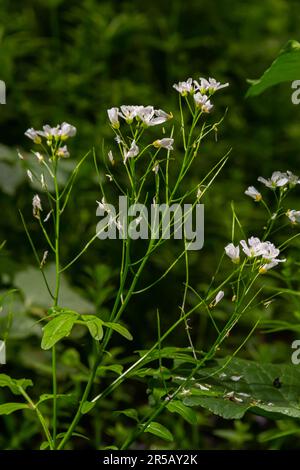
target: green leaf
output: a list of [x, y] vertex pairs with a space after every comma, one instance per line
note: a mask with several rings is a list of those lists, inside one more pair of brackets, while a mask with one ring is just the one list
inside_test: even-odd
[[172, 433], [164, 426], [157, 422], [153, 421], [147, 426], [147, 427], [144, 432], [153, 434], [154, 435], [158, 437], [167, 441], [173, 441], [174, 439]]
[[113, 365], [103, 366], [99, 366], [97, 370], [97, 375], [100, 376], [104, 376], [108, 370], [109, 371], [116, 373], [117, 375], [121, 375], [123, 371], [123, 366], [118, 364], [111, 364]]
[[32, 381], [29, 379], [13, 379], [7, 375], [5, 374], [0, 374], [0, 387], [6, 387], [10, 388], [11, 392], [16, 395], [21, 395], [20, 387], [24, 390], [28, 387], [33, 385]]
[[84, 322], [85, 322], [88, 329], [90, 333], [93, 338], [100, 341], [103, 337], [103, 321], [99, 318], [94, 315], [82, 315], [81, 317]]
[[252, 84], [248, 90], [246, 97], [259, 95], [267, 89], [282, 82], [298, 80], [300, 77], [300, 43], [291, 39], [280, 52], [278, 56], [271, 65], [258, 80], [251, 80]]
[[81, 411], [82, 414], [86, 414], [90, 412], [94, 407], [96, 403], [94, 402], [85, 401], [82, 406]]
[[132, 408], [133, 409], [128, 409], [117, 411], [114, 413], [118, 415], [122, 414], [138, 422], [139, 422], [139, 418], [138, 415], [137, 410]]
[[102, 323], [107, 327], [110, 328], [115, 331], [117, 332], [124, 337], [129, 340], [132, 340], [133, 338], [131, 334], [125, 327], [118, 323], [108, 322], [104, 322], [106, 323]]
[[[39, 400], [36, 405], [37, 406], [38, 406], [42, 403], [49, 400], [52, 400], [54, 396], [53, 394], [42, 394], [39, 399]], [[72, 394], [59, 394], [55, 395], [57, 399], [63, 399], [61, 398], [70, 399], [72, 396]]]
[[48, 323], [43, 329], [43, 336], [41, 345], [42, 349], [47, 350], [51, 348], [59, 341], [63, 338], [69, 336], [74, 324], [79, 316], [78, 314], [71, 311], [60, 315], [56, 317]]
[[197, 424], [197, 416], [195, 412], [188, 407], [184, 405], [181, 401], [177, 400], [173, 400], [168, 404], [166, 408], [172, 413], [177, 413], [183, 417], [186, 421], [193, 425]]
[[[213, 366], [201, 368], [195, 376], [193, 381], [188, 384], [181, 396], [184, 406], [200, 406], [209, 410], [213, 413], [227, 419], [240, 419], [248, 411], [275, 419], [285, 416], [300, 418], [300, 404], [299, 400], [300, 378], [300, 371], [298, 367], [290, 364], [275, 364], [261, 363], [235, 358], [226, 358], [212, 362]], [[184, 376], [188, 377], [190, 373], [189, 363], [184, 368], [177, 370], [178, 375], [173, 381], [178, 383], [178, 379], [185, 380]]]
[[23, 403], [8, 403], [0, 405], [0, 415], [9, 415], [14, 412], [23, 409], [30, 409], [28, 405]]

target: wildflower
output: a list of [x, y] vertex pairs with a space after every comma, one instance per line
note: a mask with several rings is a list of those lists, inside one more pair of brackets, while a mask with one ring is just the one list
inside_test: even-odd
[[196, 107], [200, 108], [203, 112], [208, 113], [210, 112], [213, 107], [207, 95], [203, 95], [199, 92], [198, 92], [194, 95], [194, 99]]
[[41, 201], [38, 195], [36, 194], [33, 198], [32, 202], [33, 212], [33, 216], [37, 218], [38, 220], [40, 217], [40, 211], [42, 211], [43, 210], [41, 205]]
[[292, 187], [294, 187], [298, 184], [300, 184], [300, 180], [298, 176], [293, 174], [291, 171], [287, 171], [286, 174], [288, 178], [289, 185]]
[[144, 127], [147, 127], [161, 124], [172, 118], [172, 114], [169, 114], [162, 110], [161, 109], [157, 110], [154, 109], [153, 106], [139, 106], [137, 110], [137, 118], [143, 123]]
[[110, 150], [108, 153], [108, 157], [111, 164], [113, 165], [114, 163], [114, 159], [112, 151]]
[[225, 248], [226, 255], [231, 259], [233, 263], [238, 264], [240, 260], [240, 250], [239, 246], [234, 246], [234, 244], [233, 243], [229, 243]]
[[66, 158], [70, 157], [70, 154], [66, 145], [63, 145], [65, 146], [59, 148], [57, 151], [57, 156], [62, 158]]
[[204, 93], [208, 92], [212, 94], [217, 91], [230, 85], [229, 84], [229, 83], [222, 84], [214, 79], [215, 78], [209, 78], [208, 80], [204, 78], [200, 77], [200, 83], [195, 80], [194, 83], [196, 90], [199, 90], [201, 94], [206, 94]]
[[72, 125], [66, 122], [63, 122], [60, 127], [59, 134], [62, 140], [65, 140], [76, 135], [77, 129]]
[[53, 138], [58, 138], [60, 134], [60, 127], [58, 124], [56, 127], [52, 127], [47, 124], [43, 126], [43, 131], [37, 131], [39, 135], [46, 138], [47, 139], [47, 143], [51, 145], [51, 142]]
[[160, 167], [159, 164], [160, 163], [156, 163], [152, 169], [152, 170], [155, 174], [156, 176], [158, 172]]
[[41, 185], [44, 190], [46, 188], [45, 177], [44, 179], [44, 174], [42, 173], [40, 177], [41, 181]]
[[247, 190], [246, 189], [245, 194], [253, 199], [257, 202], [259, 202], [262, 198], [262, 197], [261, 193], [257, 191], [257, 189], [253, 186], [249, 186]]
[[115, 142], [116, 141], [118, 145], [122, 143], [123, 143], [123, 142], [120, 136], [118, 134], [115, 138]]
[[286, 214], [287, 216], [293, 224], [300, 222], [300, 211], [294, 210], [288, 210]]
[[185, 96], [189, 94], [193, 94], [194, 93], [194, 89], [193, 82], [192, 78], [188, 78], [187, 81], [180, 82], [177, 84], [175, 84], [174, 83], [173, 88], [177, 91], [183, 96]]
[[248, 240], [248, 246], [245, 240], [241, 240], [240, 243], [244, 252], [249, 258], [261, 256], [264, 252], [264, 248], [262, 243], [259, 238], [255, 237], [250, 237]]
[[44, 159], [43, 155], [39, 152], [34, 152], [34, 154], [37, 158], [38, 162], [41, 163], [45, 160]]
[[32, 140], [36, 144], [40, 144], [42, 141], [41, 137], [38, 135], [38, 131], [32, 128], [30, 128], [25, 132], [25, 136], [26, 136]]
[[30, 181], [33, 182], [33, 176], [31, 171], [29, 170], [27, 170], [27, 175]]
[[43, 268], [44, 264], [45, 265], [48, 255], [48, 251], [45, 251], [43, 255], [43, 257], [40, 264], [40, 268]]
[[112, 178], [111, 174], [106, 174], [104, 175], [108, 178], [109, 182], [112, 182], [113, 180], [113, 176]]
[[130, 158], [137, 156], [139, 152], [139, 148], [136, 144], [135, 140], [133, 140], [131, 144], [131, 146], [129, 150], [128, 151], [124, 151], [124, 165], [129, 157]]
[[284, 259], [282, 260], [276, 259], [273, 260], [268, 263], [263, 264], [265, 265], [260, 266], [259, 271], [260, 274], [264, 274], [265, 273], [269, 270], [276, 266], [281, 262], [285, 262], [286, 260]]
[[107, 110], [108, 116], [112, 126], [115, 129], [119, 129], [120, 125], [119, 120], [119, 108], [115, 107], [114, 107]]
[[260, 177], [259, 176], [258, 181], [262, 182], [265, 186], [271, 188], [271, 189], [275, 189], [278, 187], [282, 187], [286, 185], [289, 181], [289, 178], [286, 173], [283, 173], [279, 171], [277, 171], [272, 174], [271, 178], [267, 179]]
[[174, 140], [173, 138], [162, 138], [164, 139], [159, 139], [153, 142], [152, 145], [157, 148], [164, 148], [168, 150], [173, 150], [173, 146]]
[[130, 106], [122, 105], [121, 108], [121, 112], [119, 112], [119, 116], [123, 118], [125, 120], [127, 124], [131, 124], [136, 116], [138, 111], [139, 106]]
[[213, 300], [209, 306], [211, 308], [215, 307], [223, 298], [224, 296], [224, 290], [223, 292], [222, 290], [218, 292], [214, 300]]

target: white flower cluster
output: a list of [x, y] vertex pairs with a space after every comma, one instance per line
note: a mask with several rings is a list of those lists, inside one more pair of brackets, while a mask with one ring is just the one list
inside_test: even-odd
[[153, 106], [127, 105], [122, 105], [120, 108], [116, 107], [111, 108], [107, 110], [108, 116], [111, 124], [114, 129], [119, 129], [120, 125], [120, 118], [126, 121], [127, 124], [132, 124], [134, 120], [142, 123], [144, 127], [148, 127], [157, 125], [162, 124], [167, 121], [173, 117], [171, 113], [167, 113], [161, 109], [155, 110]]
[[[264, 184], [268, 188], [275, 190], [278, 188], [283, 188], [284, 191], [288, 188], [293, 188], [300, 183], [300, 178], [296, 175], [289, 171], [283, 172], [279, 171], [275, 171], [268, 179], [262, 177], [258, 177], [258, 181]], [[246, 195], [250, 197], [256, 202], [262, 201], [262, 194], [253, 186], [249, 186], [245, 192]], [[300, 222], [300, 211], [292, 209], [287, 211], [286, 214], [292, 224], [296, 224]]]
[[[75, 136], [77, 131], [75, 127], [69, 123], [63, 122], [62, 124], [52, 127], [48, 125], [44, 125], [42, 130], [36, 130], [33, 128], [28, 129], [24, 134], [36, 144], [41, 144], [43, 138], [45, 138], [48, 146], [52, 146], [53, 142], [57, 145], [56, 155], [59, 157], [66, 158], [70, 156], [66, 145], [61, 146], [61, 144], [69, 138]], [[39, 152], [35, 152], [36, 155], [39, 161], [43, 161], [43, 157]]]
[[213, 107], [213, 105], [209, 99], [212, 94], [221, 89], [225, 87], [229, 86], [229, 83], [222, 84], [213, 78], [206, 79], [202, 77], [200, 77], [199, 81], [189, 78], [185, 81], [174, 84], [173, 87], [177, 91], [183, 96], [192, 95], [194, 99], [195, 106], [205, 113], [209, 113]]
[[[268, 241], [262, 241], [257, 237], [251, 237], [247, 240], [249, 241], [241, 240], [240, 243], [242, 250], [248, 258], [259, 258], [261, 262], [259, 269], [259, 273], [264, 273], [270, 269], [276, 266], [281, 262], [285, 262], [287, 259], [278, 259], [280, 251], [274, 244]], [[225, 252], [228, 257], [236, 264], [240, 262], [240, 249], [239, 245], [235, 246], [232, 242], [225, 247]]]

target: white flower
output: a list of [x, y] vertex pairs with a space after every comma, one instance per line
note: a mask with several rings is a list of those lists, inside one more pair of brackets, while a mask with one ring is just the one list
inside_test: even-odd
[[38, 213], [43, 210], [41, 205], [41, 201], [38, 195], [37, 194], [33, 197], [32, 204], [33, 212], [33, 216], [39, 219], [40, 218], [40, 214]]
[[293, 224], [299, 223], [300, 221], [300, 211], [294, 210], [288, 210], [286, 214], [287, 216]]
[[40, 268], [41, 268], [45, 265], [48, 255], [48, 251], [45, 251], [43, 255], [43, 257], [40, 264]]
[[154, 109], [153, 106], [138, 106], [137, 109], [137, 117], [143, 124], [146, 127], [157, 125], [161, 124], [172, 118], [172, 114], [169, 114], [162, 110], [161, 109], [157, 110]]
[[132, 106], [122, 105], [121, 108], [121, 112], [119, 112], [119, 116], [123, 118], [129, 124], [131, 124], [132, 123], [134, 118], [137, 116], [137, 111], [138, 113], [139, 106]]
[[238, 264], [240, 260], [240, 250], [239, 246], [235, 246], [232, 242], [225, 247], [225, 249], [226, 255], [231, 259], [233, 263]]
[[77, 129], [72, 125], [66, 122], [63, 122], [60, 127], [59, 134], [62, 140], [65, 140], [76, 135]]
[[224, 296], [224, 290], [223, 292], [222, 290], [218, 292], [215, 298], [211, 303], [209, 306], [211, 307], [209, 308], [212, 308], [216, 306], [223, 298]]
[[276, 259], [279, 254], [280, 254], [280, 250], [277, 248], [276, 248], [274, 244], [268, 241], [264, 242], [262, 242], [261, 245], [263, 251], [262, 256], [264, 260], [271, 260]]
[[120, 125], [119, 120], [119, 108], [115, 107], [114, 107], [107, 110], [108, 116], [112, 126], [115, 129], [119, 129]]
[[203, 95], [199, 92], [197, 92], [194, 96], [194, 100], [197, 107], [200, 108], [201, 108], [202, 111], [206, 113], [209, 113], [213, 107], [207, 95]]
[[114, 159], [112, 151], [110, 150], [108, 153], [108, 157], [111, 164], [113, 165], [114, 163]]
[[115, 138], [115, 140], [117, 143], [118, 144], [124, 143], [123, 142], [120, 136], [118, 134]]
[[248, 240], [248, 246], [245, 240], [241, 240], [240, 243], [242, 247], [245, 254], [249, 257], [256, 257], [261, 256], [264, 252], [264, 248], [262, 243], [259, 238], [255, 237], [250, 237]]
[[57, 156], [62, 158], [66, 158], [70, 157], [70, 154], [66, 145], [63, 145], [65, 146], [59, 148], [57, 151]]
[[200, 77], [200, 83], [195, 80], [194, 82], [195, 86], [196, 89], [200, 91], [201, 94], [205, 94], [206, 92], [213, 93], [216, 91], [226, 87], [229, 86], [229, 83], [222, 84], [214, 79], [215, 78], [209, 78], [208, 80], [204, 78]]
[[154, 141], [152, 145], [157, 148], [164, 148], [168, 150], [173, 150], [173, 146], [174, 140], [173, 138], [162, 138], [164, 139], [159, 139], [155, 141]]
[[59, 137], [60, 133], [60, 127], [58, 124], [56, 127], [52, 127], [47, 124], [43, 126], [43, 131], [37, 131], [40, 136], [44, 137], [49, 141], [51, 142], [52, 138], [55, 137]]
[[183, 96], [194, 93], [193, 79], [192, 78], [188, 78], [187, 81], [180, 82], [177, 84], [175, 84], [174, 83], [173, 88], [177, 91]]
[[260, 274], [263, 274], [269, 270], [276, 266], [281, 262], [285, 262], [286, 260], [287, 259], [278, 260], [280, 259], [275, 259], [271, 261], [268, 263], [263, 264], [265, 265], [260, 266], [259, 271]]
[[155, 176], [158, 172], [160, 167], [159, 164], [159, 163], [156, 163], [152, 169], [152, 170], [155, 174]]
[[38, 131], [32, 128], [30, 128], [25, 132], [25, 136], [26, 136], [32, 140], [36, 144], [40, 144], [42, 141], [41, 137], [38, 135]]
[[285, 185], [289, 182], [289, 178], [286, 173], [283, 173], [279, 171], [277, 171], [272, 174], [271, 178], [267, 179], [260, 177], [259, 176], [258, 181], [262, 182], [266, 186], [272, 189], [274, 189], [278, 187], [281, 187]]
[[44, 157], [43, 156], [40, 152], [34, 152], [34, 154], [37, 158], [40, 164], [41, 163], [44, 161]]
[[132, 158], [138, 155], [139, 151], [139, 148], [136, 143], [134, 139], [131, 144], [131, 146], [129, 150], [128, 151], [124, 150], [124, 162], [125, 164], [128, 158]]
[[30, 181], [33, 182], [33, 176], [31, 171], [29, 170], [27, 170], [27, 175]]
[[253, 186], [249, 186], [247, 190], [246, 189], [245, 194], [253, 199], [257, 202], [259, 202], [262, 198], [262, 197], [261, 193], [257, 191], [257, 189]]
[[42, 188], [45, 189], [46, 189], [46, 185], [45, 180], [43, 172], [40, 176], [41, 184]]
[[293, 187], [300, 183], [299, 177], [298, 176], [293, 174], [291, 171], [287, 171], [286, 174], [288, 178], [288, 181], [291, 187]]

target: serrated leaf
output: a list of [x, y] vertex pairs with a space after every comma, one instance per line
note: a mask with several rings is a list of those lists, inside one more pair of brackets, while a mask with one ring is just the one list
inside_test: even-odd
[[246, 97], [259, 95], [267, 89], [282, 82], [298, 80], [300, 76], [300, 46], [299, 42], [290, 40], [280, 52], [278, 56], [271, 65], [258, 80], [251, 80], [252, 84], [248, 90]]
[[193, 425], [197, 424], [197, 416], [195, 412], [188, 407], [184, 405], [181, 401], [177, 400], [172, 400], [167, 406], [168, 411], [172, 412], [173, 413], [177, 413], [181, 416], [188, 422]]
[[153, 434], [154, 435], [158, 437], [167, 441], [173, 441], [174, 439], [172, 433], [164, 426], [157, 422], [153, 421], [147, 426], [147, 427], [144, 432]]
[[87, 327], [90, 333], [93, 338], [100, 341], [103, 337], [103, 321], [99, 318], [94, 315], [82, 315], [81, 317], [86, 324]]
[[19, 410], [26, 409], [30, 409], [27, 404], [23, 403], [7, 403], [0, 405], [0, 415], [9, 415], [14, 412]]
[[0, 374], [0, 387], [8, 387], [14, 395], [21, 395], [20, 387], [24, 390], [28, 387], [33, 385], [32, 381], [29, 379], [14, 379], [5, 374]]
[[74, 324], [79, 316], [77, 313], [72, 312], [68, 312], [60, 315], [49, 322], [43, 329], [43, 336], [41, 345], [42, 349], [47, 350], [51, 348], [59, 341], [70, 334]]
[[130, 332], [122, 325], [118, 323], [110, 322], [104, 322], [106, 323], [102, 323], [107, 327], [110, 328], [115, 331], [117, 332], [124, 337], [129, 340], [132, 340], [133, 338]]

